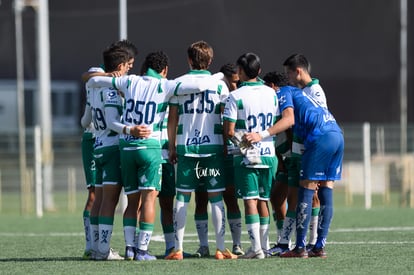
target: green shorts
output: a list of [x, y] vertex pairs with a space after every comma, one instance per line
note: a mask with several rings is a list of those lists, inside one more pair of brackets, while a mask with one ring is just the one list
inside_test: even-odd
[[270, 168], [249, 168], [242, 164], [241, 164], [243, 157], [241, 156], [234, 156], [234, 172], [235, 180], [236, 196], [245, 200], [248, 199], [252, 199], [269, 200], [273, 180], [275, 179], [275, 175], [278, 161], [276, 157], [261, 157], [262, 164], [266, 165]]
[[116, 144], [115, 146], [110, 146], [94, 150], [94, 155], [96, 170], [96, 181], [95, 185], [99, 186], [103, 184], [121, 184], [122, 180], [121, 179], [120, 156], [119, 148]]
[[211, 192], [219, 192], [225, 190], [224, 163], [224, 155], [218, 155], [207, 157], [194, 157], [180, 156], [179, 154], [177, 165], [177, 175], [176, 190], [184, 192], [204, 191]]
[[162, 171], [161, 186], [161, 190], [158, 195], [160, 197], [169, 197], [174, 196], [176, 195], [175, 184], [175, 170], [174, 166], [170, 163], [162, 163]]
[[95, 142], [95, 139], [92, 133], [88, 132], [84, 132], [82, 136], [81, 143], [82, 160], [84, 172], [86, 183], [87, 188], [89, 188], [95, 185], [96, 177], [95, 163], [93, 155], [93, 150], [94, 152], [93, 146]]
[[160, 148], [147, 148], [144, 146], [140, 147], [123, 145], [120, 147], [121, 153], [122, 177], [125, 194], [129, 194], [139, 192], [139, 190], [153, 190], [160, 191], [161, 189], [162, 160]]

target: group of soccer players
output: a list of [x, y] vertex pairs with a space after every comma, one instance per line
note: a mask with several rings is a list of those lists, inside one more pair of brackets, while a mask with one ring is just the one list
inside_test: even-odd
[[[302, 54], [291, 55], [284, 63], [285, 73], [271, 72], [261, 79], [260, 57], [253, 53], [245, 53], [238, 58], [234, 65], [228, 63], [220, 69], [221, 73], [211, 74], [208, 69], [213, 59], [213, 48], [203, 40], [192, 43], [187, 50], [189, 72], [174, 80], [166, 80], [169, 64], [168, 56], [162, 51], [152, 52], [145, 57], [139, 75], [127, 74], [132, 67], [137, 51], [135, 46], [126, 39], [111, 44], [103, 53], [104, 70], [94, 67], [83, 75], [87, 94], [87, 102], [81, 124], [86, 129], [82, 139], [82, 152], [89, 193], [84, 212], [84, 221], [86, 245], [84, 257], [97, 260], [155, 260], [148, 250], [154, 226], [157, 196], [159, 198], [161, 219], [165, 240], [165, 260], [179, 260], [193, 256], [210, 257], [208, 238], [208, 201], [211, 207], [211, 217], [214, 228], [216, 246], [214, 255], [215, 259], [261, 259], [272, 256], [289, 257], [326, 257], [325, 246], [333, 211], [332, 193], [334, 181], [341, 178], [343, 150], [343, 138], [341, 130], [327, 107], [325, 95], [317, 79], [310, 78], [310, 64]], [[123, 214], [125, 253], [123, 257], [110, 248], [115, 209], [122, 186], [129, 202]], [[185, 253], [183, 245], [188, 206], [192, 193], [195, 193], [195, 220], [200, 246], [195, 254]], [[245, 224], [251, 246], [246, 252], [241, 249], [242, 221], [237, 199], [243, 199]], [[278, 230], [276, 244], [270, 249], [269, 240], [270, 213], [268, 203], [270, 199]], [[225, 247], [226, 215], [229, 224], [233, 242], [232, 250]], [[289, 251], [290, 235], [296, 231], [296, 245]], [[311, 240], [306, 244], [307, 229], [311, 223]]]

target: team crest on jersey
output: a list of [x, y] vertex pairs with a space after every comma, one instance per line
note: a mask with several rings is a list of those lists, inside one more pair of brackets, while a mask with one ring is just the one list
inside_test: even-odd
[[201, 132], [200, 131], [196, 129], [195, 132], [195, 136], [193, 137], [187, 138], [186, 144], [187, 146], [196, 145], [201, 145], [206, 143], [210, 143], [211, 142], [209, 136], [207, 135], [201, 136]]
[[114, 90], [109, 92], [108, 93], [107, 95], [109, 99], [112, 99], [116, 97], [117, 96], [117, 92], [118, 91]]

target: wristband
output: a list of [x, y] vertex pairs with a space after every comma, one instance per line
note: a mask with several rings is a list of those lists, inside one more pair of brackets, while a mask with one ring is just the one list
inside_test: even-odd
[[127, 126], [126, 127], [125, 133], [129, 135], [130, 135], [131, 127]]
[[270, 137], [270, 133], [266, 130], [262, 131], [258, 133], [262, 140], [268, 137]]

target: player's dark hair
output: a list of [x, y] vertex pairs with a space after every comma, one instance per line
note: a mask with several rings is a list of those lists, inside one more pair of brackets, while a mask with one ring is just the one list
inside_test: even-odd
[[187, 54], [192, 63], [192, 69], [199, 70], [207, 70], [212, 61], [213, 57], [214, 54], [213, 49], [207, 42], [203, 41], [198, 41], [192, 44], [191, 44], [187, 50]]
[[309, 73], [311, 72], [311, 66], [309, 62], [306, 57], [302, 54], [293, 54], [287, 58], [283, 64], [283, 66], [284, 66], [293, 71], [294, 70], [297, 68], [301, 68], [305, 70]]
[[131, 41], [124, 39], [125, 40], [120, 40], [113, 43], [108, 47], [111, 48], [115, 50], [118, 49], [124, 50], [129, 54], [130, 58], [131, 59], [136, 57], [138, 53], [138, 51], [136, 47]]
[[222, 66], [219, 71], [223, 73], [225, 77], [232, 77], [233, 74], [237, 74], [237, 68], [235, 64], [231, 63], [227, 63]]
[[108, 48], [108, 49], [103, 52], [103, 58], [105, 70], [107, 72], [112, 72], [116, 70], [117, 70], [118, 65], [123, 64], [121, 63], [126, 63], [131, 59], [129, 54], [127, 51], [119, 49]]
[[149, 68], [153, 69], [154, 70], [158, 73], [159, 73], [168, 66], [169, 66], [169, 59], [166, 53], [162, 51], [157, 51], [155, 52], [149, 53], [146, 57], [142, 65], [141, 70], [141, 75], [145, 74]]
[[257, 77], [260, 71], [261, 67], [260, 63], [260, 59], [256, 54], [252, 53], [246, 53], [242, 55], [237, 59], [236, 64], [245, 72], [246, 76], [250, 79], [252, 79]]
[[263, 78], [263, 79], [265, 82], [266, 83], [272, 83], [275, 85], [279, 87], [286, 86], [288, 85], [288, 79], [285, 73], [281, 73], [276, 71], [271, 71], [273, 72], [268, 72]]

